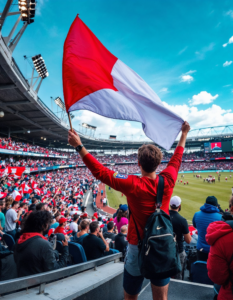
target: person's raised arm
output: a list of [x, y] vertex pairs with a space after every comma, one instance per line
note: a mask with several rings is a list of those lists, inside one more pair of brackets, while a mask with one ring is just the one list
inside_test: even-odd
[[[133, 179], [132, 176], [124, 174], [122, 175], [117, 172], [115, 172], [104, 166], [89, 153], [88, 152], [84, 147], [79, 136], [73, 129], [73, 131], [69, 130], [68, 140], [69, 144], [78, 150], [79, 153], [83, 161], [87, 167], [97, 179], [101, 180], [102, 182], [115, 189], [119, 191], [120, 191], [126, 195], [130, 193], [133, 187], [132, 182]], [[77, 149], [78, 146], [82, 146], [81, 149]]]
[[[81, 140], [78, 134], [73, 130], [74, 131], [69, 130], [68, 139], [68, 143], [75, 148], [78, 146], [81, 146], [82, 144]], [[79, 153], [82, 159], [85, 158], [83, 157], [89, 153], [85, 148], [84, 146], [83, 146]]]
[[185, 148], [186, 141], [188, 132], [190, 131], [190, 126], [188, 122], [186, 120], [182, 125], [181, 132], [182, 130], [182, 133], [178, 144], [177, 147], [180, 146], [184, 148]]
[[[182, 130], [182, 133], [179, 141], [174, 153], [169, 162], [167, 166], [160, 174], [166, 177], [167, 179], [168, 185], [169, 183], [170, 188], [174, 188], [176, 180], [177, 180], [178, 172], [182, 161], [182, 157], [186, 141], [187, 135], [190, 129], [190, 126], [188, 122], [186, 120], [182, 125], [181, 132]], [[167, 202], [167, 205], [169, 205], [169, 202]]]

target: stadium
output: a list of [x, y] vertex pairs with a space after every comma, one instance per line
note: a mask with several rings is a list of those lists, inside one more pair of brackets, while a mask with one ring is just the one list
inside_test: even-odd
[[[94, 124], [82, 123], [78, 129], [74, 127], [87, 151], [92, 155], [93, 165], [97, 159], [101, 165], [101, 171], [93, 171], [86, 162], [67, 141], [70, 126], [65, 104], [60, 96], [52, 100], [60, 111], [60, 115], [49, 108], [39, 96], [40, 89], [48, 74], [46, 63], [40, 54], [36, 53], [30, 58], [31, 78], [27, 79], [13, 57], [28, 26], [36, 26], [36, 1], [30, 0], [20, 1], [6, 0], [2, 9], [0, 20], [0, 236], [0, 296], [4, 299], [86, 299], [119, 300], [124, 298], [122, 285], [124, 270], [124, 261], [128, 243], [125, 232], [128, 222], [119, 227], [118, 234], [124, 233], [127, 244], [124, 249], [118, 250], [116, 240], [109, 238], [115, 229], [120, 207], [126, 207], [127, 214], [125, 220], [129, 218], [127, 196], [118, 188], [113, 188], [110, 183], [104, 182], [95, 176], [107, 168], [114, 178], [127, 180], [133, 176], [140, 178], [142, 168], [138, 161], [138, 148], [144, 145], [156, 145], [162, 153], [162, 158], [156, 170], [156, 175], [165, 173], [180, 144], [179, 137], [175, 141], [169, 151], [149, 140], [122, 139], [113, 132], [106, 138], [96, 137], [95, 132], [98, 128]], [[218, 293], [215, 281], [208, 276], [207, 263], [196, 258], [198, 233], [193, 217], [210, 195], [216, 197], [218, 202], [218, 212], [231, 218], [229, 200], [233, 194], [233, 124], [192, 129], [188, 134], [184, 152], [179, 164], [179, 170], [171, 196], [179, 196], [182, 200], [182, 209], [179, 214], [187, 220], [192, 241], [183, 241], [186, 257], [180, 280], [171, 275], [167, 299], [212, 299]], [[81, 236], [91, 236], [95, 229], [94, 225], [99, 227], [108, 253], [98, 256], [93, 249], [89, 250]], [[138, 299], [152, 299], [149, 279], [144, 279]], [[16, 15], [18, 19], [9, 26], [8, 37], [1, 34], [7, 19]], [[10, 210], [14, 210], [15, 217], [12, 224], [6, 221]], [[29, 242], [32, 238], [34, 244], [22, 249], [22, 244]], [[30, 222], [33, 230], [25, 231]], [[45, 265], [39, 262], [41, 255], [46, 255], [42, 259]], [[36, 257], [28, 255], [29, 251], [35, 253]], [[71, 121], [75, 115], [71, 113]]]

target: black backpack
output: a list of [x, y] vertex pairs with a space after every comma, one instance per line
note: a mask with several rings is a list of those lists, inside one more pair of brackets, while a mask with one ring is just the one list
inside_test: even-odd
[[161, 210], [162, 201], [164, 186], [164, 178], [159, 175], [159, 180], [157, 194], [157, 208], [155, 212], [151, 215], [147, 221], [144, 231], [144, 236], [142, 241], [135, 221], [132, 214], [132, 217], [135, 225], [139, 242], [138, 246], [139, 250], [139, 256], [138, 258], [140, 271], [143, 276], [148, 279], [163, 279], [174, 276], [181, 271], [181, 267], [177, 244], [173, 234], [173, 228], [172, 224], [170, 220], [170, 216]]

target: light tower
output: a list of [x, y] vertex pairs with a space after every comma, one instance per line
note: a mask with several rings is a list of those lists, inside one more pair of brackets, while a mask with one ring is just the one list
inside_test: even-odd
[[[12, 28], [8, 36], [4, 37], [3, 38], [3, 39], [5, 43], [8, 47], [12, 54], [19, 41], [25, 30], [28, 25], [34, 22], [35, 13], [36, 7], [36, 0], [18, 0], [18, 4], [19, 10], [14, 12], [9, 12], [10, 8], [12, 4], [13, 0], [8, 0], [2, 13], [0, 13], [1, 14], [0, 21], [0, 33], [1, 31], [5, 21], [8, 16], [19, 15], [19, 16], [16, 22]], [[12, 38], [20, 21], [24, 22], [23, 26], [15, 36], [12, 40]]]
[[[44, 79], [49, 76], [49, 74], [43, 58], [42, 57], [40, 53], [39, 55], [32, 56], [32, 61], [34, 66], [33, 67], [31, 80], [31, 84], [30, 84], [33, 89], [37, 83], [40, 77], [40, 80], [38, 85], [35, 91], [37, 94], [39, 90], [43, 80]], [[36, 70], [39, 76], [35, 78], [37, 79], [36, 80], [33, 84], [34, 75], [34, 71]]]

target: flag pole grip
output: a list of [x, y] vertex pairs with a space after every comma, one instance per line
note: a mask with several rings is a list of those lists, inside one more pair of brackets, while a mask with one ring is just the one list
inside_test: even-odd
[[71, 119], [69, 111], [68, 113], [68, 117], [71, 131], [73, 131]]

